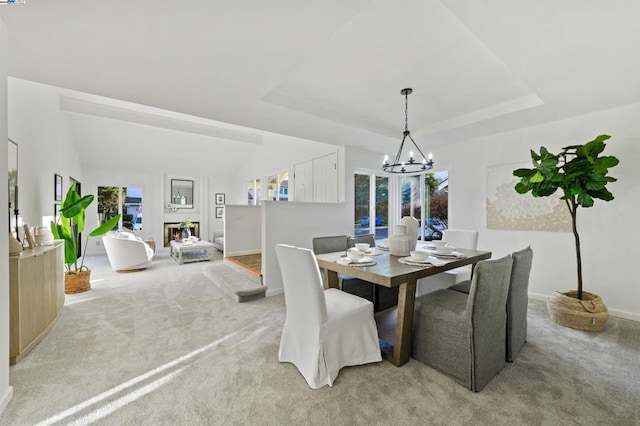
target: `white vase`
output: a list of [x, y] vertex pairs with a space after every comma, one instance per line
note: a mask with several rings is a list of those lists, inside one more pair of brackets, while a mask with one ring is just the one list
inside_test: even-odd
[[406, 232], [407, 235], [413, 238], [410, 251], [416, 250], [418, 236], [419, 224], [418, 220], [414, 217], [410, 216], [403, 216], [400, 222], [401, 225], [405, 225], [407, 227]]
[[407, 229], [406, 225], [397, 225], [395, 228], [394, 235], [389, 238], [389, 250], [391, 255], [398, 256], [408, 256], [412, 248], [412, 243], [416, 242], [412, 236], [407, 234]]
[[23, 248], [22, 244], [10, 233], [9, 236], [9, 255], [11, 256], [19, 254], [22, 252]]

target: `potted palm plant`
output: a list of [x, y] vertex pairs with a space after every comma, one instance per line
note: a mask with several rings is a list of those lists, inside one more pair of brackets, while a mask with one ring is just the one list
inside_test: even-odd
[[115, 227], [119, 223], [120, 213], [88, 234], [85, 241], [84, 248], [80, 262], [77, 255], [80, 235], [84, 230], [86, 208], [95, 200], [93, 195], [81, 196], [77, 193], [74, 182], [67, 191], [65, 199], [61, 204], [60, 217], [59, 223], [51, 222], [51, 229], [55, 239], [63, 239], [65, 243], [64, 259], [65, 267], [65, 293], [80, 293], [91, 289], [90, 282], [90, 269], [84, 265], [84, 260], [89, 238], [102, 235]]
[[577, 291], [554, 292], [546, 302], [551, 318], [559, 324], [583, 330], [598, 331], [603, 329], [608, 318], [608, 311], [600, 296], [583, 290], [582, 266], [579, 234], [577, 228], [577, 213], [579, 207], [588, 208], [593, 206], [595, 199], [610, 201], [614, 199], [613, 195], [605, 186], [617, 179], [607, 175], [610, 169], [618, 164], [619, 160], [613, 156], [600, 156], [607, 145], [603, 142], [611, 137], [607, 135], [600, 135], [593, 140], [583, 145], [573, 145], [565, 147], [557, 154], [552, 154], [543, 146], [538, 154], [531, 149], [532, 169], [522, 168], [516, 170], [512, 173], [521, 180], [514, 187], [519, 194], [524, 194], [530, 191], [534, 197], [544, 197], [553, 195], [560, 189], [560, 199], [565, 201], [568, 210], [571, 215], [577, 262]]

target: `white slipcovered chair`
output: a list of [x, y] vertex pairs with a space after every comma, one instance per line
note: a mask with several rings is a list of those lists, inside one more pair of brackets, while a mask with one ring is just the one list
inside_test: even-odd
[[130, 232], [121, 231], [113, 232], [101, 237], [112, 269], [119, 271], [124, 271], [144, 269], [150, 265], [154, 252], [147, 243]]
[[333, 288], [323, 290], [320, 272], [313, 250], [280, 244], [275, 247], [282, 275], [286, 306], [286, 316], [279, 349], [279, 361], [293, 363], [313, 390], [328, 385], [332, 385], [342, 367], [382, 361], [377, 330], [373, 314], [373, 305], [369, 301]]
[[[453, 269], [442, 273], [418, 280], [416, 291], [416, 297], [441, 289], [446, 288], [464, 281], [471, 279], [472, 266], [468, 265], [462, 267]], [[478, 231], [447, 229], [443, 231], [442, 240], [448, 242], [448, 244], [456, 248], [477, 250]]]

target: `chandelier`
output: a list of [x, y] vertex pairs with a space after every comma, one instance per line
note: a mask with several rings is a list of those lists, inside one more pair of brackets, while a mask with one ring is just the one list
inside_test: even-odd
[[[412, 173], [431, 170], [433, 167], [432, 153], [429, 154], [428, 159], [424, 155], [411, 136], [410, 132], [408, 129], [408, 95], [414, 91], [410, 88], [406, 88], [400, 91], [405, 98], [405, 128], [400, 146], [393, 163], [389, 163], [389, 156], [385, 154], [382, 170], [391, 173]], [[409, 158], [405, 160], [402, 159], [402, 155], [405, 142], [408, 138], [412, 143], [420, 155], [421, 160], [416, 161], [413, 150], [409, 150]]]

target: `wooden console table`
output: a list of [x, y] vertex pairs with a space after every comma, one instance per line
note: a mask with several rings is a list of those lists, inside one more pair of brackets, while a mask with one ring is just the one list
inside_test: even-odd
[[56, 240], [52, 246], [42, 246], [25, 250], [21, 254], [9, 257], [10, 281], [10, 365], [13, 365], [23, 357], [48, 333], [58, 316], [64, 304], [65, 297], [64, 288], [64, 260], [63, 255], [64, 245], [62, 241]]

